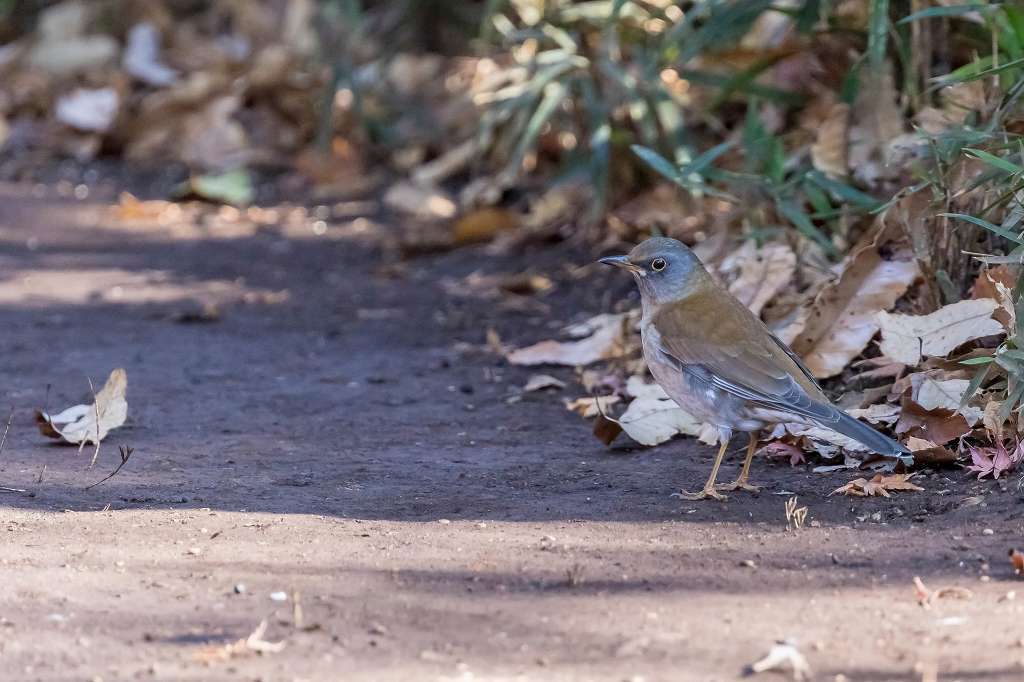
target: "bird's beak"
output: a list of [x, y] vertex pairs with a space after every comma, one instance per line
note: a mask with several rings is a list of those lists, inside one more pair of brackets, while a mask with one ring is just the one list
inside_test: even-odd
[[629, 261], [628, 257], [624, 255], [619, 256], [611, 256], [598, 259], [601, 264], [612, 265], [617, 267], [624, 268], [633, 272], [638, 272], [639, 268]]

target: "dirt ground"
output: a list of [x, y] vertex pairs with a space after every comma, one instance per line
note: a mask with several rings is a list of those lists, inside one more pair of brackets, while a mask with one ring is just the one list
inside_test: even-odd
[[[380, 251], [373, 223], [334, 216], [322, 227], [117, 222], [104, 209], [114, 189], [76, 201], [58, 186], [0, 185], [0, 321], [3, 331], [4, 401], [15, 407], [14, 424], [0, 459], [0, 485], [28, 491], [0, 493], [0, 680], [590, 680], [735, 680], [778, 639], [795, 638], [819, 680], [1024, 680], [1024, 594], [1006, 555], [1020, 541], [1024, 508], [1016, 480], [976, 483], [959, 470], [924, 473], [924, 491], [880, 501], [826, 496], [855, 473], [819, 474], [783, 463], [755, 462], [761, 494], [735, 494], [726, 502], [686, 503], [669, 496], [681, 486], [697, 489], [711, 464], [710, 448], [681, 440], [653, 449], [605, 449], [560, 402], [575, 390], [515, 396], [531, 372], [509, 367], [483, 347], [489, 325], [511, 344], [538, 340], [574, 317], [600, 312], [630, 294], [630, 283], [596, 269], [582, 278], [556, 264], [583, 266], [593, 255], [563, 245], [498, 259], [477, 248], [400, 262]], [[88, 470], [89, 454], [52, 444], [31, 423], [34, 407], [61, 408], [89, 397], [86, 376], [98, 382], [119, 365], [129, 372], [129, 424], [105, 441], [96, 469]], [[522, 306], [446, 295], [441, 278], [521, 270], [529, 264], [556, 280], [554, 293]], [[932, 589], [958, 585], [971, 594], [919, 606], [911, 583], [915, 575]], [[265, 619], [267, 640], [285, 648], [261, 654], [225, 646], [247, 636]], [[782, 505], [793, 493], [810, 509], [807, 526], [787, 532]], [[115, 467], [121, 444], [136, 448], [125, 471], [102, 486], [83, 490]], [[206, 323], [184, 323], [199, 301], [219, 303], [220, 317]]]

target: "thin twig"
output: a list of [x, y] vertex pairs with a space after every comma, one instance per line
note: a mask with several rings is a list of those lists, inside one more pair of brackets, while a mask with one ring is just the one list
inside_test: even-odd
[[0, 437], [0, 454], [2, 454], [6, 441], [13, 419], [14, 412], [14, 408], [12, 405], [9, 415], [2, 437]]
[[131, 456], [134, 452], [134, 448], [124, 446], [120, 446], [119, 451], [121, 458], [121, 462], [112, 473], [100, 480], [84, 488], [86, 491], [103, 483], [117, 475], [120, 471], [128, 462]]
[[[13, 420], [14, 409], [12, 406], [2, 437], [0, 437], [0, 454], [2, 454], [6, 441], [7, 436]], [[17, 493], [27, 493], [25, 489], [12, 488], [4, 486], [0, 486], [0, 492]]]
[[[96, 430], [95, 449], [88, 469], [92, 469], [97, 461], [100, 450], [100, 416], [98, 402], [91, 377], [86, 376], [94, 402], [96, 425]], [[84, 448], [85, 438], [83, 438], [80, 450]]]

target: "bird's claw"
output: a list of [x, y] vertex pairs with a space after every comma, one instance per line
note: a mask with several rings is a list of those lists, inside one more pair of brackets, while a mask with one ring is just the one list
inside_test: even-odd
[[690, 493], [684, 490], [672, 494], [672, 497], [676, 497], [684, 500], [695, 501], [711, 498], [719, 501], [723, 501], [727, 500], [727, 496], [723, 495], [713, 488], [706, 488], [696, 493]]
[[727, 491], [731, 491], [742, 490], [754, 493], [760, 492], [762, 486], [757, 486], [741, 480], [738, 480], [728, 484], [716, 484], [716, 490]]

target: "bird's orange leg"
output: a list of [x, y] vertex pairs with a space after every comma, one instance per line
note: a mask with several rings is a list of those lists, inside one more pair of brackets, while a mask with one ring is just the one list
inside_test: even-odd
[[737, 479], [733, 482], [729, 484], [721, 484], [716, 486], [717, 490], [733, 491], [740, 489], [752, 492], [756, 492], [760, 491], [760, 487], [748, 483], [749, 470], [751, 465], [752, 459], [757, 447], [758, 441], [758, 436], [757, 432], [751, 432], [745, 460], [740, 473]]
[[729, 440], [723, 440], [716, 458], [710, 475], [702, 491], [695, 493], [689, 493], [684, 490], [672, 495], [682, 499], [695, 501], [707, 498], [712, 498], [720, 500], [728, 499], [716, 490], [715, 484], [719, 469], [729, 444]]

